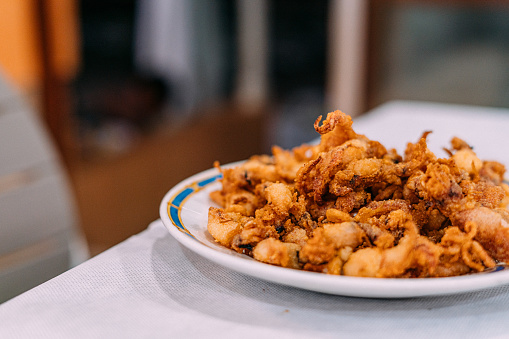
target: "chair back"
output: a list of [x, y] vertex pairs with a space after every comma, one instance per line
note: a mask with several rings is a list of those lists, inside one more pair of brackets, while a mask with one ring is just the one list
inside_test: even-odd
[[0, 73], [0, 302], [7, 300], [65, 271], [88, 257], [88, 251], [79, 227], [74, 198], [68, 181], [67, 174], [61, 162], [60, 157], [39, 117], [29, 104], [2, 78]]

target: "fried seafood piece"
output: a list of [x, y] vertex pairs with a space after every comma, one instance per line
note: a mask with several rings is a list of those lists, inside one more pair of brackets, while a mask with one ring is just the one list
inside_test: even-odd
[[[289, 217], [288, 216], [294, 203], [295, 196], [291, 186], [281, 183], [268, 183], [265, 185], [261, 185], [262, 189], [260, 195], [262, 195], [266, 203], [263, 207], [259, 209], [255, 212], [256, 216], [263, 220], [272, 220]], [[268, 214], [270, 217], [266, 218]]]
[[350, 214], [339, 209], [331, 208], [326, 211], [326, 218], [328, 222], [336, 223], [340, 223], [353, 221], [353, 217]]
[[[366, 232], [376, 247], [363, 248], [353, 254], [344, 266], [344, 274], [349, 275], [373, 277], [412, 278], [434, 276], [435, 272], [439, 265], [442, 252], [442, 248], [425, 237], [418, 234], [418, 226], [413, 222], [411, 215], [401, 210], [397, 210], [390, 213], [389, 217], [392, 225], [388, 228], [392, 228], [391, 233], [369, 224], [359, 224]], [[396, 243], [394, 235], [398, 233], [403, 234]]]
[[395, 246], [389, 248], [369, 247], [360, 249], [352, 253], [346, 262], [343, 267], [343, 274], [351, 276], [374, 277], [384, 278], [385, 277], [397, 277], [402, 276], [405, 272], [411, 268], [414, 261], [414, 249], [417, 245], [418, 233], [417, 227], [413, 221], [410, 214], [400, 210], [390, 212], [390, 219], [396, 223], [398, 228], [403, 235]]
[[456, 210], [467, 209], [475, 207], [475, 202], [465, 200], [461, 186], [458, 184], [463, 178], [457, 166], [455, 166], [454, 162], [449, 160], [437, 162], [429, 165], [425, 173], [421, 178], [418, 195], [422, 198], [436, 205], [445, 216], [450, 217]]
[[[260, 200], [265, 201], [264, 205], [256, 210], [252, 219], [248, 222], [244, 223], [239, 232], [235, 234], [231, 242], [231, 247], [237, 251], [242, 253], [251, 254], [251, 250], [260, 242], [269, 237], [278, 239], [287, 237], [287, 242], [297, 243], [301, 243], [312, 231], [316, 226], [316, 222], [314, 222], [306, 211], [303, 203], [294, 190], [293, 186], [282, 183], [264, 183], [257, 186], [256, 191]], [[296, 230], [301, 228], [301, 232]]]
[[223, 185], [223, 190], [227, 192], [231, 189], [242, 188], [253, 188], [259, 183], [267, 181], [274, 182], [279, 180], [280, 178], [276, 170], [272, 157], [264, 155], [252, 157], [242, 164], [233, 168], [222, 169], [223, 177], [221, 181]]
[[259, 242], [253, 249], [253, 256], [255, 259], [269, 264], [296, 269], [300, 268], [298, 257], [298, 253], [301, 246], [294, 243], [286, 243], [273, 238], [268, 238]]
[[242, 164], [233, 168], [221, 168], [218, 163], [216, 166], [224, 176], [221, 180], [222, 186], [221, 190], [212, 192], [210, 195], [213, 201], [222, 206], [247, 215], [252, 215], [254, 209], [258, 208], [260, 203], [256, 198], [254, 194], [255, 188], [260, 184], [267, 182], [282, 182], [292, 184], [296, 176], [298, 169], [307, 161], [316, 157], [317, 144], [313, 146], [303, 145], [288, 151], [275, 146], [272, 157], [266, 155], [254, 156]]
[[434, 153], [429, 150], [427, 146], [427, 137], [431, 132], [428, 131], [423, 133], [423, 134], [417, 143], [408, 143], [404, 155], [403, 162], [399, 164], [398, 168], [399, 172], [399, 176], [404, 177], [409, 177], [414, 174], [415, 171], [425, 171], [428, 165], [437, 161], [437, 158]]
[[373, 200], [377, 201], [390, 200], [403, 199], [403, 187], [398, 184], [389, 184], [381, 182], [371, 187], [371, 191], [374, 196]]
[[316, 202], [311, 199], [306, 199], [307, 205], [307, 210], [312, 219], [319, 221], [323, 221], [326, 217], [326, 215], [327, 211], [331, 209], [336, 208], [336, 204], [335, 200], [328, 200], [317, 202]]
[[[354, 220], [359, 223], [365, 223], [370, 224], [383, 230], [387, 230], [393, 232], [390, 227], [398, 224], [391, 221], [390, 216], [392, 212], [399, 211], [409, 215], [411, 210], [409, 203], [404, 200], [398, 199], [396, 200], [374, 201], [359, 210], [357, 214], [355, 215]], [[401, 232], [394, 232], [395, 236], [399, 237]], [[396, 230], [402, 229], [399, 227], [392, 227]]]
[[[312, 236], [302, 248], [299, 254], [299, 259], [304, 265], [304, 269], [316, 271], [320, 270], [328, 273], [339, 274], [344, 260], [346, 259], [345, 254], [350, 253], [352, 249], [356, 248], [369, 240], [364, 232], [355, 222], [344, 222], [342, 223], [327, 223], [315, 229]], [[327, 265], [331, 262], [331, 266]]]
[[419, 170], [413, 173], [408, 179], [404, 185], [402, 190], [404, 200], [410, 203], [411, 214], [414, 220], [419, 227], [421, 232], [423, 232], [429, 236], [430, 232], [434, 232], [445, 226], [449, 221], [448, 217], [444, 216], [441, 211], [437, 208], [436, 203], [429, 200], [422, 199], [420, 196], [423, 189], [421, 183], [424, 177], [424, 173]]
[[480, 180], [491, 183], [498, 187], [500, 187], [505, 194], [504, 198], [500, 202], [498, 207], [505, 208], [509, 205], [509, 186], [505, 180], [504, 182], [504, 177], [506, 170], [505, 166], [499, 162], [493, 161], [484, 161], [482, 166], [479, 172]]
[[[364, 223], [359, 225], [366, 233], [371, 241], [376, 247], [372, 247], [368, 249], [363, 249], [356, 259], [347, 267], [349, 274], [357, 274], [355, 270], [360, 270], [363, 261], [367, 262], [366, 270], [365, 274], [372, 276], [387, 274], [387, 270], [378, 271], [385, 255], [385, 263], [387, 266], [389, 258], [395, 259], [397, 253], [403, 253], [409, 248], [411, 240], [406, 240], [400, 244], [404, 245], [393, 250], [396, 243], [395, 237], [389, 232], [373, 225]], [[413, 248], [411, 250], [411, 257], [406, 261], [404, 260], [399, 263], [400, 267], [407, 267], [400, 270], [401, 274], [392, 277], [404, 277], [408, 278], [427, 277], [434, 276], [440, 262], [440, 258], [443, 248], [431, 241], [426, 236], [417, 235]], [[362, 261], [359, 263], [354, 261], [356, 260]], [[392, 251], [384, 252], [389, 249]], [[374, 260], [370, 262], [370, 258]]]
[[509, 210], [507, 208], [503, 207], [501, 207], [493, 209], [493, 211], [501, 215], [502, 219], [508, 223], [509, 225]]
[[507, 192], [503, 186], [494, 184], [490, 181], [479, 179], [473, 181], [464, 176], [465, 172], [459, 169], [454, 162], [444, 160], [428, 166], [426, 173], [422, 176], [419, 184], [416, 188], [420, 197], [436, 205], [445, 216], [451, 218], [458, 212], [471, 209], [478, 207], [483, 207], [496, 208], [502, 205], [507, 196]]
[[504, 165], [495, 161], [481, 161], [473, 150], [474, 148], [461, 139], [454, 137], [451, 141], [452, 148], [456, 152], [449, 151], [451, 157], [459, 168], [469, 174], [470, 178], [475, 181], [481, 180], [484, 181], [489, 182], [497, 186], [501, 185], [504, 186], [508, 186], [504, 182], [504, 176], [506, 169]]
[[502, 186], [493, 184], [491, 181], [481, 179], [477, 181], [463, 180], [465, 181], [460, 182], [460, 186], [466, 199], [473, 201], [479, 206], [487, 207], [493, 209], [498, 208], [506, 197], [506, 192]]
[[401, 277], [416, 278], [432, 277], [437, 275], [436, 273], [440, 266], [440, 259], [443, 253], [442, 247], [435, 243], [425, 236], [419, 235], [417, 238], [412, 255], [412, 262], [406, 273]]
[[460, 228], [465, 229], [470, 221], [476, 224], [477, 230], [474, 239], [480, 243], [490, 256], [499, 261], [504, 262], [509, 262], [509, 224], [507, 218], [507, 210], [503, 209], [492, 209], [485, 207], [478, 207], [461, 211], [455, 214], [452, 219], [454, 225], [458, 225]]
[[292, 229], [288, 231], [282, 236], [282, 240], [286, 243], [292, 243], [300, 245], [301, 247], [305, 245], [308, 240], [309, 239], [307, 230], [304, 228], [297, 227], [293, 227]]
[[304, 145], [296, 147], [291, 150], [285, 150], [277, 146], [272, 147], [272, 151], [276, 173], [287, 182], [292, 182], [295, 180], [298, 170], [307, 162], [317, 157], [318, 153], [318, 145], [308, 145], [304, 144]]
[[219, 194], [221, 198], [220, 200], [226, 212], [236, 212], [248, 216], [253, 216], [257, 213], [272, 211], [279, 216], [288, 214], [288, 209], [292, 206], [293, 192], [294, 191], [292, 186], [281, 183], [264, 182], [257, 185], [249, 190], [241, 189], [225, 191], [217, 191], [212, 194]]
[[376, 184], [380, 184], [382, 182], [391, 185], [402, 185], [402, 181], [397, 174], [397, 166], [390, 160], [374, 158], [364, 158], [366, 159], [355, 160], [351, 162], [344, 169], [337, 171], [329, 185], [329, 192], [334, 195], [338, 196], [342, 196], [355, 191], [363, 190]]
[[226, 212], [235, 212], [247, 216], [253, 216], [256, 209], [260, 207], [260, 200], [257, 195], [248, 191], [240, 190], [237, 192], [233, 192], [227, 195], [221, 196], [221, 200]]
[[[318, 202], [311, 200], [306, 200], [307, 210], [312, 218], [315, 220], [323, 221], [325, 219], [329, 219], [328, 215], [329, 211], [340, 211], [346, 215], [352, 212], [353, 213], [371, 201], [370, 193], [363, 191], [352, 192], [344, 196], [339, 197], [335, 199]], [[352, 218], [350, 216], [348, 220], [344, 218], [342, 221], [347, 221]]]
[[262, 207], [256, 209], [253, 216], [247, 216], [243, 213], [239, 213], [235, 207], [240, 205], [231, 205], [223, 209], [213, 207], [209, 208], [208, 223], [207, 227], [209, 232], [218, 242], [227, 247], [232, 248], [242, 253], [249, 253], [258, 242], [270, 237], [279, 237], [279, 233], [284, 229], [284, 225], [290, 216], [291, 211], [300, 211], [294, 206], [299, 204], [293, 200], [296, 195], [294, 195], [290, 186], [282, 183], [266, 183], [258, 185], [258, 200], [265, 202]]
[[[475, 222], [477, 226], [477, 232], [474, 239], [479, 242], [469, 247], [480, 253], [480, 246], [486, 250], [488, 254], [497, 260], [502, 261], [509, 261], [509, 226], [500, 213], [495, 212], [497, 208], [507, 196], [506, 192], [502, 186], [497, 186], [491, 181], [481, 179], [476, 175], [472, 175], [465, 170], [457, 166], [456, 159], [438, 161], [428, 165], [426, 172], [420, 178], [419, 183], [415, 185], [416, 195], [433, 204], [440, 211], [442, 215], [451, 220], [452, 224], [464, 229], [467, 222]], [[475, 164], [471, 166], [473, 173], [477, 170]], [[457, 148], [462, 144], [456, 140]], [[462, 150], [470, 150], [462, 145]]]
[[490, 181], [496, 185], [500, 185], [507, 186], [504, 182], [504, 176], [506, 169], [504, 165], [498, 162], [494, 161], [484, 161], [482, 166], [479, 172], [480, 177], [486, 180]]
[[207, 227], [208, 231], [218, 243], [231, 249], [232, 239], [241, 232], [245, 224], [252, 221], [252, 218], [249, 218], [239, 213], [233, 212], [226, 212], [222, 209], [214, 207], [210, 207], [208, 213], [208, 223]]
[[483, 247], [475, 239], [478, 230], [476, 222], [469, 221], [463, 226], [464, 232], [455, 226], [451, 226], [446, 229], [444, 235], [441, 240], [440, 245], [443, 249], [443, 253], [440, 262], [436, 275], [441, 276], [452, 268], [454, 271], [459, 270], [464, 274], [471, 270], [478, 271], [482, 271], [487, 268], [494, 267], [496, 263]]
[[456, 137], [451, 140], [451, 145], [455, 151], [451, 156], [458, 167], [469, 174], [470, 178], [476, 181], [480, 180], [491, 183], [496, 186], [503, 185], [508, 186], [504, 184], [504, 175], [506, 170], [504, 165], [495, 161], [481, 161], [473, 150], [473, 148], [464, 141]]
[[[446, 192], [442, 191], [442, 197], [456, 193], [458, 193], [457, 184], [461, 179], [461, 173], [454, 165], [456, 177], [447, 175], [452, 170], [448, 167], [445, 174], [441, 171], [446, 165], [433, 172], [433, 166], [439, 166], [440, 161], [447, 162], [447, 160], [440, 160], [427, 148], [427, 136], [432, 132], [425, 132], [421, 137], [417, 143], [408, 143], [405, 152], [404, 161], [396, 165], [395, 173], [402, 179], [407, 178], [406, 181], [402, 181], [403, 185], [394, 185], [392, 199], [403, 199], [410, 203], [411, 208], [415, 221], [421, 229], [425, 226], [431, 226], [432, 229], [436, 229], [438, 225], [443, 225], [445, 221], [443, 216], [436, 208], [437, 201], [430, 198], [431, 192], [437, 195], [438, 190], [430, 191], [424, 194], [425, 188], [422, 186], [427, 183], [428, 185], [427, 189], [431, 189], [436, 182], [442, 180], [449, 182], [452, 189]], [[373, 200], [384, 200], [391, 196], [386, 194], [382, 195], [378, 194]], [[445, 189], [450, 186], [437, 186]], [[437, 173], [438, 180], [432, 176]], [[444, 180], [444, 174], [448, 178]]]
[[254, 218], [243, 224], [240, 229], [239, 232], [234, 235], [231, 240], [231, 245], [229, 247], [240, 253], [245, 254], [252, 256], [252, 251], [255, 246], [260, 242], [268, 238], [279, 238], [279, 234], [277, 230], [273, 225], [269, 225], [265, 224], [258, 219]]
[[377, 142], [360, 139], [353, 139], [345, 142], [339, 146], [333, 148], [326, 152], [321, 152], [316, 159], [308, 162], [299, 169], [295, 182], [296, 186], [300, 193], [309, 197], [318, 202], [323, 200], [323, 196], [328, 192], [328, 186], [338, 171], [344, 169], [353, 161], [368, 158], [379, 158], [388, 153], [383, 146]]
[[226, 207], [234, 201], [234, 198], [228, 197], [231, 195], [243, 194], [246, 192], [254, 193], [254, 189], [259, 184], [268, 181], [278, 181], [280, 178], [273, 163], [272, 158], [268, 156], [254, 156], [242, 164], [232, 168], [221, 168], [219, 164], [215, 162], [215, 167], [218, 168], [222, 175], [221, 182], [222, 186], [221, 190], [215, 191], [210, 194], [211, 199], [222, 207]]
[[355, 211], [364, 206], [371, 201], [370, 194], [364, 191], [357, 192], [352, 192], [344, 196], [338, 197], [336, 199], [324, 200], [317, 202], [310, 199], [306, 199], [306, 208], [313, 220], [322, 221], [327, 218], [328, 211], [333, 210], [338, 210], [347, 214], [351, 213], [355, 213]]
[[344, 196], [341, 196], [336, 199], [334, 204], [334, 208], [342, 211], [348, 213], [352, 212], [359, 209], [367, 204], [371, 201], [371, 194], [363, 190], [359, 191], [355, 191], [348, 194]]
[[478, 158], [476, 154], [473, 150], [471, 146], [461, 139], [457, 137], [455, 137], [451, 140], [451, 144], [454, 150], [456, 150], [452, 156], [452, 158], [458, 167], [468, 173], [472, 177], [478, 174], [484, 163]]
[[466, 265], [463, 261], [455, 261], [455, 262], [445, 265], [438, 265], [434, 273], [433, 277], [448, 277], [464, 275], [469, 273], [472, 271], [470, 267]]
[[420, 193], [423, 189], [421, 184], [424, 177], [424, 172], [419, 170], [414, 171], [404, 184], [402, 193], [405, 200], [412, 204], [418, 204], [422, 199]]
[[310, 221], [310, 216], [306, 209], [306, 203], [304, 199], [296, 193], [293, 186], [281, 183], [266, 183], [258, 186], [257, 192], [259, 193], [260, 199], [264, 200], [265, 204], [260, 208], [255, 211], [255, 218], [267, 225], [271, 225], [278, 229], [284, 228], [289, 219], [295, 220], [298, 225], [305, 228], [309, 226]]
[[327, 193], [328, 185], [338, 170], [343, 170], [351, 161], [367, 158], [381, 158], [388, 153], [384, 146], [378, 142], [370, 140], [364, 136], [356, 133], [352, 128], [352, 121], [350, 117], [340, 111], [335, 111], [328, 114], [326, 119], [320, 126], [321, 116], [315, 121], [315, 130], [321, 134], [321, 140], [317, 150], [317, 155], [303, 165], [299, 170], [295, 180], [296, 186], [301, 194], [308, 195], [318, 202], [322, 200], [322, 196]]
[[341, 145], [347, 141], [353, 139], [367, 139], [363, 136], [358, 134], [353, 130], [352, 125], [353, 123], [351, 117], [340, 111], [336, 110], [327, 114], [326, 119], [320, 124], [322, 116], [319, 116], [314, 123], [314, 128], [321, 136], [320, 144], [317, 151], [322, 152], [327, 151], [332, 148]]
[[433, 237], [434, 232], [438, 231], [448, 225], [450, 225], [450, 220], [446, 217], [432, 204], [424, 200], [422, 200], [417, 203], [411, 204], [411, 208], [410, 212], [412, 215], [413, 219], [419, 227], [421, 234], [425, 234], [426, 236]]
[[385, 249], [388, 248], [393, 247], [396, 242], [395, 236], [388, 231], [380, 228], [369, 223], [358, 223], [358, 226], [365, 232], [372, 244], [381, 249]]

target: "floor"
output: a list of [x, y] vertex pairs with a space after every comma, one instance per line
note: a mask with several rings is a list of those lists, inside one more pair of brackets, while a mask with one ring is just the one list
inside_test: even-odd
[[267, 117], [263, 113], [243, 112], [227, 106], [215, 108], [213, 112], [207, 112], [204, 118], [189, 122], [176, 130], [168, 126], [163, 126], [147, 136], [126, 155], [90, 160], [79, 160], [69, 164], [70, 177], [75, 194], [82, 225], [92, 256], [99, 253], [135, 234], [144, 230], [150, 222], [158, 218], [159, 204], [165, 193], [174, 185], [189, 176], [203, 170], [210, 168], [215, 160], [225, 163], [244, 159], [254, 154], [262, 153], [266, 150], [265, 139]]

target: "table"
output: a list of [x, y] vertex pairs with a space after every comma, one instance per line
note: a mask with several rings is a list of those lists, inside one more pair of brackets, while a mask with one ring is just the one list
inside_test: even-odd
[[[0, 306], [0, 338], [100, 338], [238, 338], [330, 338], [335, 337], [376, 338], [481, 338], [506, 337], [509, 330], [509, 285], [474, 292], [437, 297], [398, 299], [378, 299], [356, 298], [322, 294], [288, 287], [255, 279], [216, 265], [186, 249], [173, 239], [160, 220], [155, 220], [141, 233], [51, 280], [5, 303]], [[386, 104], [353, 121], [356, 131], [390, 146], [401, 145], [403, 141], [416, 141], [424, 129], [433, 129], [434, 133], [429, 137], [430, 147], [438, 152], [442, 146], [447, 146], [452, 134], [461, 137], [473, 145], [481, 158], [503, 161], [509, 159], [509, 153], [504, 146], [507, 140], [505, 133], [509, 127], [509, 110], [481, 107], [473, 107], [402, 101]]]

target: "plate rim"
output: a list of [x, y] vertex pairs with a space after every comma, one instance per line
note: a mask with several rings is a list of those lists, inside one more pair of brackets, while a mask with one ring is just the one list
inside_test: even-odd
[[[195, 237], [186, 229], [187, 233], [175, 224], [169, 212], [169, 205], [179, 193], [189, 188], [197, 188], [196, 184], [211, 178], [220, 176], [217, 168], [210, 168], [186, 178], [171, 188], [164, 196], [159, 207], [160, 218], [168, 232], [182, 245], [206, 259], [222, 266], [255, 278], [279, 284], [322, 293], [345, 296], [372, 298], [403, 298], [435, 296], [465, 293], [502, 285], [509, 283], [509, 269], [490, 273], [481, 273], [452, 277], [407, 279], [403, 278], [372, 278], [329, 275], [322, 273], [304, 271], [281, 267], [259, 262], [247, 256], [243, 258], [232, 254], [237, 253], [224, 247], [233, 253], [231, 254], [219, 251], [205, 244]], [[209, 185], [218, 182], [217, 178], [189, 193], [181, 202], [183, 207], [193, 196]], [[245, 161], [239, 161], [220, 166], [223, 168], [234, 167]], [[180, 217], [180, 208], [177, 214], [181, 223], [185, 227]]]

